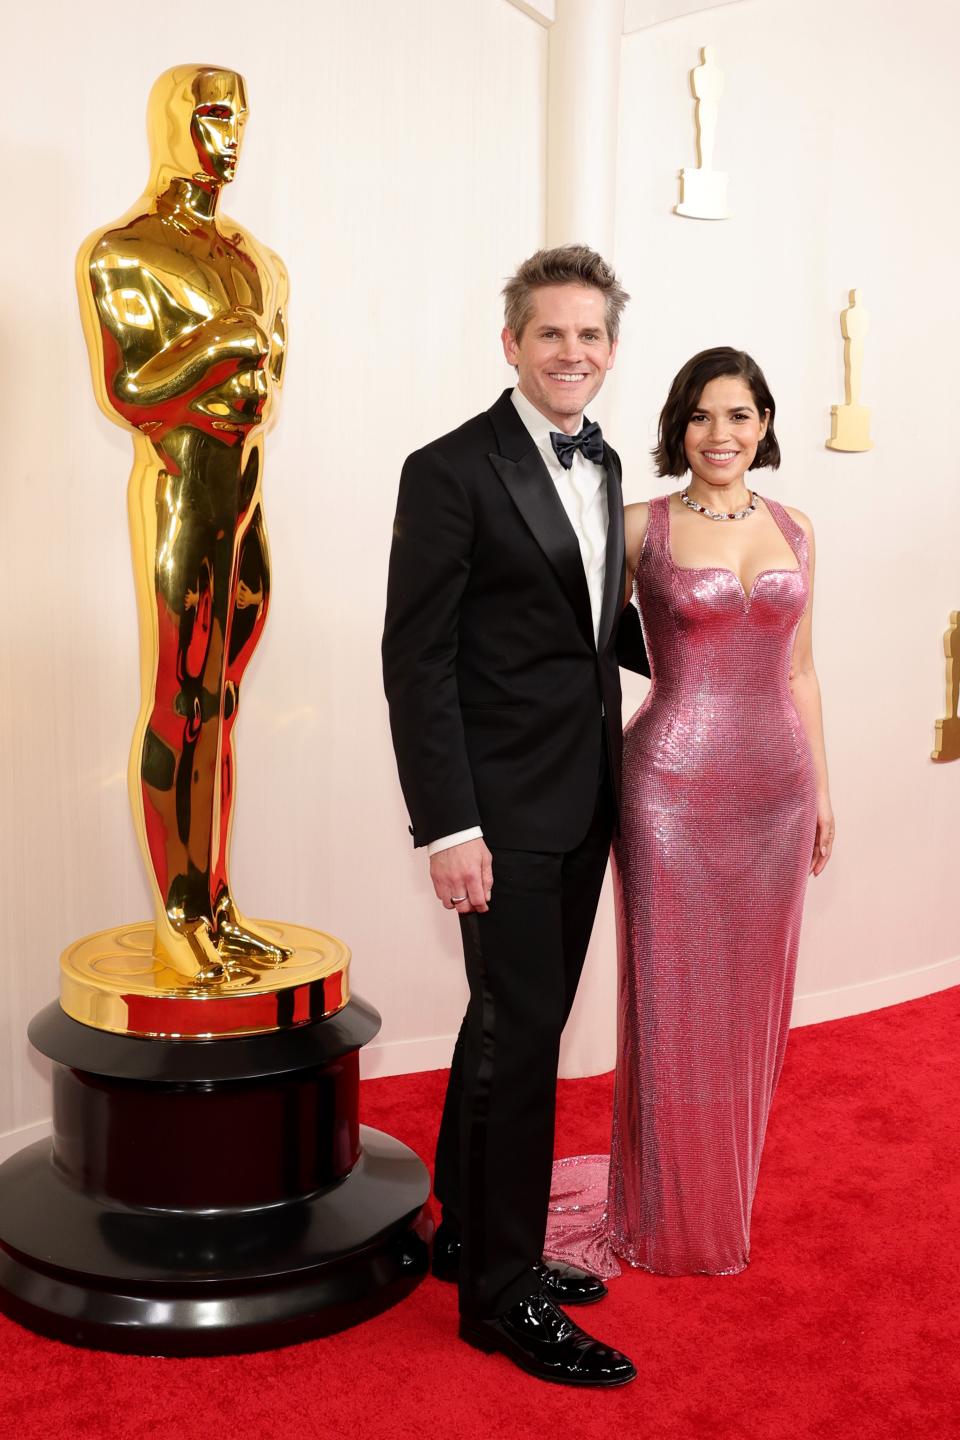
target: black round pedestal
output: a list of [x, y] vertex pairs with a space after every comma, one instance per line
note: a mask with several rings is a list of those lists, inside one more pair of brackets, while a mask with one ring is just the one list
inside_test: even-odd
[[329, 1333], [382, 1310], [410, 1291], [427, 1268], [429, 1174], [416, 1155], [394, 1139], [357, 1124], [358, 1050], [380, 1028], [377, 1013], [356, 997], [335, 1016], [285, 1032], [210, 1041], [146, 1040], [100, 1032], [70, 1019], [51, 1004], [30, 1025], [31, 1042], [54, 1062], [53, 1137], [27, 1148], [0, 1166], [0, 1309], [34, 1330], [67, 1342], [126, 1352], [165, 1355], [219, 1354], [259, 1349]]

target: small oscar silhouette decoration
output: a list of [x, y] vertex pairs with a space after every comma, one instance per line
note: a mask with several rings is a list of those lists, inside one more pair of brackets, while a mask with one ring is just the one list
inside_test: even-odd
[[712, 169], [713, 154], [720, 99], [724, 88], [724, 75], [715, 61], [712, 46], [701, 49], [701, 63], [691, 73], [692, 91], [697, 102], [696, 113], [699, 164], [697, 168], [686, 168], [681, 171], [681, 199], [674, 212], [684, 217], [717, 220], [731, 218], [727, 203], [727, 173]]
[[947, 717], [935, 722], [935, 746], [931, 758], [937, 762], [947, 762], [960, 759], [960, 611], [953, 611], [950, 616], [950, 624], [945, 634], [943, 643], [946, 660], [946, 695]]
[[841, 313], [841, 330], [844, 340], [845, 404], [831, 407], [832, 423], [831, 436], [825, 443], [830, 449], [846, 452], [864, 452], [873, 448], [869, 433], [870, 411], [860, 403], [860, 396], [863, 362], [864, 340], [869, 328], [869, 314], [862, 303], [860, 290], [854, 289], [849, 292], [850, 306]]

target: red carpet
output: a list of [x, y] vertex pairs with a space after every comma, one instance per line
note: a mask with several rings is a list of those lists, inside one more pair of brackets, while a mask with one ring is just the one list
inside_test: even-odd
[[[329, 1339], [258, 1355], [207, 1360], [155, 1360], [79, 1351], [34, 1336], [0, 1318], [0, 1435], [5, 1440], [348, 1440], [480, 1440], [537, 1436], [549, 1440], [686, 1440], [689, 1436], [742, 1440], [938, 1440], [960, 1434], [960, 1338], [957, 1253], [960, 1228], [958, 988], [927, 999], [794, 1033], [771, 1122], [754, 1219], [752, 1265], [739, 1277], [667, 1279], [631, 1272], [613, 1283], [609, 1299], [581, 1314], [599, 1335], [629, 1352], [642, 1370], [638, 1382], [609, 1394], [581, 1393], [527, 1379], [501, 1357], [480, 1355], [454, 1339], [456, 1293], [430, 1278], [405, 1303], [363, 1326]], [[365, 1083], [361, 1117], [431, 1156], [446, 1074], [434, 1073]], [[561, 1083], [558, 1154], [606, 1149], [611, 1081], [603, 1078]]]

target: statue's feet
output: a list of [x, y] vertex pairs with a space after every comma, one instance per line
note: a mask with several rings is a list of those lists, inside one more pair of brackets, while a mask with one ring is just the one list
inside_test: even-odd
[[199, 986], [221, 983], [229, 978], [227, 963], [221, 955], [215, 943], [208, 923], [202, 919], [186, 923], [177, 933], [184, 939], [198, 967], [191, 977]]
[[233, 957], [264, 966], [278, 966], [294, 952], [289, 948], [279, 945], [253, 930], [240, 914], [232, 900], [226, 899], [217, 905], [216, 914], [217, 951], [222, 956]]

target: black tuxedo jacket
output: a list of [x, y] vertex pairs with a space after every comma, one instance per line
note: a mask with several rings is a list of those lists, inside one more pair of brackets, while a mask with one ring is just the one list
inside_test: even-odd
[[620, 461], [614, 451], [604, 444], [609, 521], [599, 645], [595, 644], [589, 593], [577, 539], [540, 453], [512, 403], [508, 389], [492, 408], [408, 457], [402, 472], [390, 562], [383, 650], [384, 678], [399, 773], [416, 846], [478, 824], [489, 846], [557, 852], [574, 849], [588, 830], [596, 804], [604, 723], [614, 797], [619, 798], [622, 740], [617, 642], [625, 665], [649, 675], [637, 613], [629, 606], [620, 628], [625, 569]]

